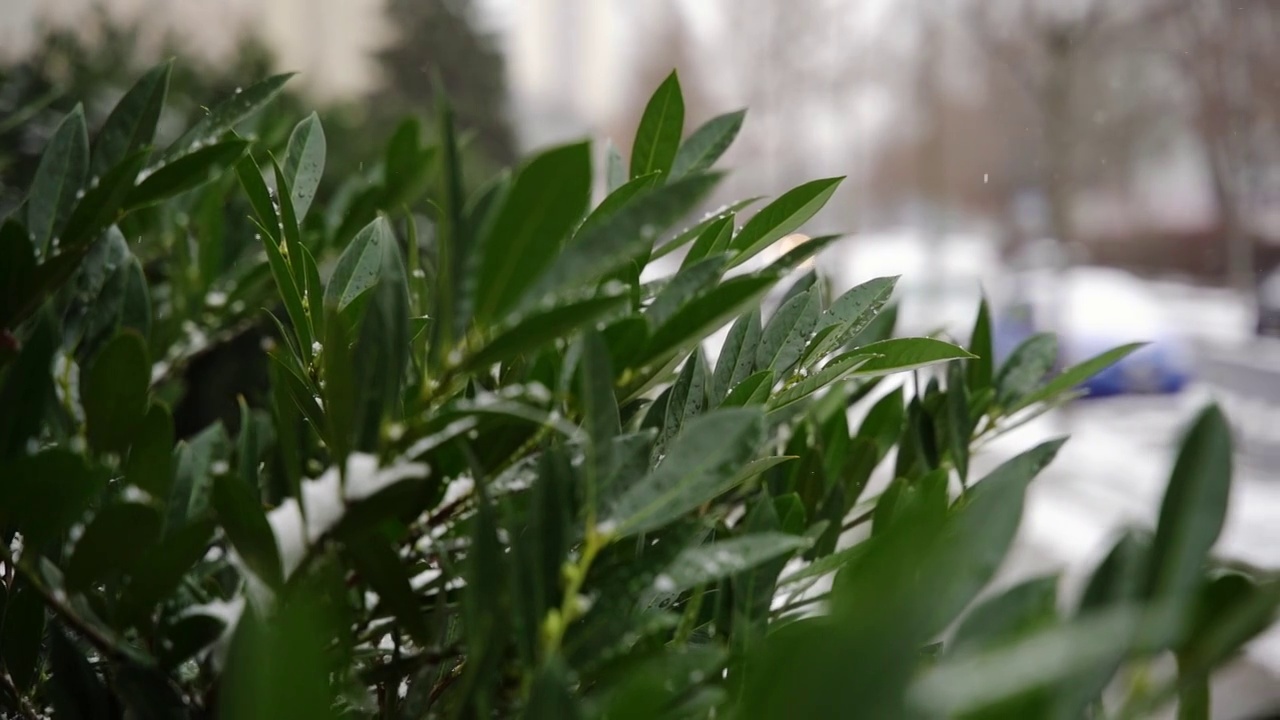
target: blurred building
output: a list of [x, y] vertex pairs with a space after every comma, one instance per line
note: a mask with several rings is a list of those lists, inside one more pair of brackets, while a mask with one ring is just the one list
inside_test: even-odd
[[33, 49], [45, 30], [71, 31], [89, 40], [108, 22], [136, 30], [139, 55], [159, 57], [168, 41], [183, 48], [187, 61], [226, 65], [247, 35], [272, 48], [278, 68], [301, 72], [293, 86], [318, 101], [340, 100], [365, 93], [379, 81], [375, 53], [393, 37], [384, 16], [382, 0], [220, 0], [211, 3], [204, 0], [3, 0], [0, 4], [0, 61], [19, 59]]

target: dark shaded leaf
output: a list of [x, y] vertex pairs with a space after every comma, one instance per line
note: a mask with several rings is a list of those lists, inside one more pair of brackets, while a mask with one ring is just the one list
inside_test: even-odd
[[327, 145], [324, 130], [317, 114], [314, 112], [295, 126], [289, 137], [283, 169], [291, 195], [291, 201], [299, 221], [305, 219], [322, 177], [325, 165]]
[[165, 150], [161, 160], [166, 163], [209, 144], [261, 109], [280, 93], [285, 83], [295, 73], [288, 73], [272, 76], [242, 90], [238, 89], [232, 96], [215, 105], [194, 125]]
[[237, 163], [247, 150], [249, 145], [247, 141], [237, 139], [209, 145], [172, 160], [150, 172], [144, 171], [138, 183], [126, 197], [124, 205], [126, 211], [148, 206], [205, 184]]
[[65, 571], [65, 583], [69, 591], [85, 590], [93, 583], [109, 579], [116, 573], [129, 573], [139, 560], [143, 552], [159, 540], [162, 519], [158, 511], [149, 505], [125, 502], [106, 505], [98, 511], [75, 544], [75, 549]]
[[116, 104], [98, 132], [94, 142], [90, 169], [93, 175], [102, 175], [132, 153], [151, 147], [166, 97], [172, 68], [172, 61], [166, 61], [152, 68], [139, 79]]
[[50, 137], [32, 179], [26, 207], [26, 225], [31, 234], [33, 246], [44, 255], [50, 254], [51, 248], [61, 244], [52, 242], [65, 226], [86, 180], [89, 161], [88, 140], [83, 107], [78, 103], [63, 119]]
[[244, 561], [247, 567], [269, 586], [278, 588], [283, 581], [283, 574], [280, 557], [275, 538], [256, 492], [240, 477], [230, 472], [214, 476], [213, 483], [212, 500], [219, 522], [237, 553]]
[[122, 451], [128, 447], [148, 411], [148, 393], [151, 371], [146, 345], [142, 338], [132, 331], [126, 331], [119, 334], [103, 348], [85, 375], [80, 392], [84, 409], [88, 440], [91, 446], [99, 452]]

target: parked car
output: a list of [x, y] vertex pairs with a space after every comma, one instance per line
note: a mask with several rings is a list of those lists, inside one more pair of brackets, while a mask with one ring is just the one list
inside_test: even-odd
[[1089, 398], [1127, 394], [1168, 394], [1180, 392], [1193, 378], [1191, 347], [1154, 294], [1138, 278], [1120, 270], [1084, 266], [1058, 271], [1039, 269], [1013, 274], [994, 304], [994, 344], [997, 358], [1002, 361], [1025, 339], [1036, 332], [1053, 332], [1059, 336], [1058, 369], [1073, 365], [1116, 346], [1139, 341], [1149, 344], [1082, 384]]

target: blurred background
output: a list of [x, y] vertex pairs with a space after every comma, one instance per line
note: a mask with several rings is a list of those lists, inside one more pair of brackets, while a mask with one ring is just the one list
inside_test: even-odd
[[[430, 119], [433, 77], [444, 83], [469, 138], [467, 163], [477, 174], [510, 164], [525, 150], [588, 135], [626, 150], [649, 94], [674, 67], [686, 99], [686, 132], [721, 111], [749, 107], [743, 132], [723, 163], [734, 170], [718, 199], [776, 194], [813, 177], [847, 176], [838, 193], [806, 232], [847, 234], [849, 239], [817, 261], [836, 291], [875, 276], [901, 273], [899, 332], [966, 335], [980, 296], [990, 299], [1001, 353], [1035, 331], [1059, 332], [1065, 364], [1133, 339], [1152, 343], [1090, 384], [1090, 398], [1045, 415], [986, 450], [991, 464], [1038, 436], [1070, 431], [1075, 438], [1034, 492], [1009, 577], [1061, 569], [1068, 575], [1093, 563], [1119, 525], [1153, 519], [1183, 422], [1209, 397], [1222, 402], [1237, 427], [1240, 449], [1230, 522], [1219, 549], [1228, 558], [1280, 568], [1280, 483], [1271, 469], [1280, 457], [1280, 148], [1280, 3], [1275, 0], [651, 0], [220, 0], [0, 0], [0, 214], [15, 205], [59, 116], [82, 99], [92, 129], [142, 69], [167, 56], [178, 57], [169, 102], [173, 129], [212, 100], [269, 71], [299, 70], [283, 103], [293, 118], [320, 107], [329, 141], [329, 180], [359, 172], [407, 113]], [[1239, 691], [1214, 694], [1227, 718], [1278, 693], [1280, 642], [1274, 634], [1257, 643], [1226, 681]]]

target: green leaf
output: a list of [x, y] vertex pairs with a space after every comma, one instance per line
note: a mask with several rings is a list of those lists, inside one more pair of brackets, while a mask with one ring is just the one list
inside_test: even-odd
[[730, 214], [713, 220], [696, 238], [691, 248], [682, 262], [680, 270], [682, 272], [699, 262], [713, 255], [727, 251], [735, 226], [735, 216]]
[[861, 373], [866, 366], [877, 360], [878, 356], [858, 350], [837, 356], [815, 373], [785, 387], [769, 400], [768, 407], [771, 412], [783, 409], [828, 386], [851, 373]]
[[256, 113], [280, 93], [285, 83], [294, 73], [287, 73], [272, 76], [242, 90], [238, 89], [233, 95], [214, 106], [194, 125], [166, 149], [160, 161], [166, 163], [193, 150], [198, 149], [216, 140], [239, 123]]
[[658, 529], [731, 488], [737, 469], [753, 457], [760, 446], [763, 436], [763, 416], [758, 409], [734, 408], [714, 411], [691, 421], [655, 470], [624, 492], [615, 502], [601, 531], [621, 537]]
[[90, 503], [106, 485], [104, 473], [86, 466], [84, 458], [60, 448], [51, 448], [33, 455], [19, 454], [0, 466], [0, 525], [11, 527], [24, 534], [24, 546], [34, 551], [63, 536], [72, 525], [80, 519]]
[[688, 302], [717, 281], [727, 261], [727, 256], [719, 255], [707, 258], [677, 273], [657, 295], [643, 314], [651, 327], [657, 328], [665, 323]]
[[327, 331], [323, 356], [325, 385], [323, 389], [328, 427], [328, 437], [335, 463], [340, 467], [344, 467], [356, 437], [358, 391], [356, 383], [356, 373], [351, 350], [351, 339], [343, 316], [328, 305]]
[[712, 118], [697, 129], [681, 144], [674, 160], [670, 173], [671, 177], [677, 178], [709, 169], [724, 153], [737, 137], [745, 117], [746, 110], [738, 110]]
[[34, 248], [26, 230], [16, 220], [9, 218], [0, 225], [0, 329], [7, 328], [19, 315], [23, 308], [30, 304], [39, 290], [35, 284], [36, 258]]
[[671, 386], [662, 429], [655, 448], [655, 453], [661, 453], [672, 439], [677, 436], [684, 425], [689, 419], [698, 415], [703, 411], [706, 401], [706, 365], [700, 350], [697, 347], [685, 362], [680, 374]]
[[632, 147], [630, 166], [630, 174], [633, 179], [654, 172], [665, 174], [670, 172], [678, 151], [683, 132], [684, 114], [684, 102], [677, 74], [673, 71], [661, 84], [650, 98], [640, 121]]
[[1032, 392], [1054, 365], [1058, 356], [1058, 342], [1054, 335], [1047, 333], [1041, 333], [1032, 336], [1024, 341], [1014, 350], [1001, 368], [996, 379], [997, 400], [1003, 407], [1011, 407]]
[[1125, 654], [1134, 644], [1134, 628], [1140, 621], [1140, 610], [1130, 606], [1122, 606], [1067, 623], [1057, 624], [990, 651], [960, 655], [926, 669], [912, 686], [911, 695], [917, 708], [931, 717], [962, 717], [1039, 688], [1050, 687]]
[[122, 451], [128, 447], [148, 411], [148, 393], [151, 370], [145, 342], [134, 332], [126, 331], [119, 334], [103, 348], [83, 378], [80, 396], [84, 407], [88, 441], [93, 448], [99, 452]]
[[774, 314], [764, 328], [760, 343], [756, 352], [755, 367], [762, 369], [773, 369], [779, 376], [784, 375], [799, 359], [816, 326], [821, 309], [821, 293], [809, 291], [793, 297], [782, 305]]
[[580, 233], [589, 232], [593, 226], [602, 223], [634, 199], [651, 190], [657, 185], [659, 176], [656, 172], [630, 180], [608, 194], [603, 200], [582, 222], [575, 232]]
[[41, 646], [46, 623], [44, 599], [26, 578], [17, 578], [7, 587], [0, 630], [0, 659], [16, 686], [23, 691], [28, 690], [38, 676]]
[[1069, 392], [1098, 373], [1113, 365], [1145, 345], [1145, 343], [1134, 343], [1112, 349], [1064, 370], [1043, 385], [1025, 394], [1008, 409], [1009, 414], [1041, 402], [1052, 402], [1061, 395]]
[[948, 652], [954, 654], [992, 648], [1052, 624], [1057, 620], [1057, 576], [1042, 576], [1023, 581], [977, 604], [959, 624], [952, 638]]
[[159, 540], [162, 518], [155, 508], [141, 503], [111, 503], [101, 508], [76, 542], [74, 551], [66, 567], [65, 582], [69, 591], [83, 591], [95, 583], [108, 579], [118, 572], [129, 573], [147, 549]]
[[732, 243], [732, 247], [737, 253], [730, 267], [737, 266], [747, 261], [783, 237], [794, 231], [811, 218], [822, 208], [837, 188], [843, 177], [810, 181], [785, 193], [763, 208], [747, 222]]
[[[354, 449], [372, 453], [379, 446], [382, 422], [389, 417], [400, 417], [402, 390], [410, 360], [409, 309], [408, 285], [399, 247], [388, 227], [385, 232], [390, 240], [381, 243], [381, 264], [376, 285], [369, 291], [371, 295], [352, 356], [361, 360], [357, 368], [358, 386], [357, 442]], [[379, 222], [387, 224], [383, 217]]]
[[548, 295], [594, 283], [626, 266], [649, 247], [658, 234], [692, 209], [709, 193], [719, 180], [719, 175], [697, 175], [674, 181], [645, 193], [618, 210], [605, 221], [578, 233], [526, 293], [522, 302], [525, 309], [534, 306]]
[[720, 222], [761, 199], [760, 197], [751, 197], [720, 208], [706, 215], [697, 223], [677, 233], [675, 237], [654, 250], [650, 261], [657, 260], [694, 241], [698, 238], [712, 225]]
[[917, 369], [943, 362], [972, 357], [968, 352], [961, 348], [942, 341], [929, 338], [896, 338], [868, 344], [857, 351], [863, 354], [874, 354], [879, 356], [858, 369], [856, 377], [874, 377]]
[[314, 112], [297, 124], [290, 135], [286, 151], [283, 169], [287, 184], [290, 189], [292, 203], [299, 221], [305, 219], [323, 175], [326, 157], [326, 139], [318, 114]]
[[1267, 629], [1274, 620], [1276, 607], [1280, 600], [1280, 588], [1273, 581], [1262, 586], [1249, 576], [1236, 572], [1222, 572], [1205, 579], [1199, 590], [1189, 634], [1177, 649], [1181, 679], [1185, 683], [1189, 671], [1212, 668], [1229, 659], [1247, 642]]
[[52, 674], [49, 691], [54, 716], [71, 720], [107, 720], [113, 716], [108, 712], [112, 705], [103, 682], [90, 663], [86, 654], [69, 638], [61, 625], [55, 625], [49, 634], [49, 655]]
[[144, 338], [150, 338], [152, 321], [150, 296], [143, 267], [137, 257], [131, 257], [129, 263], [123, 271], [125, 275], [124, 295], [120, 307], [120, 327], [137, 333]]
[[427, 626], [426, 617], [410, 584], [410, 580], [403, 562], [391, 546], [375, 534], [366, 534], [346, 542], [346, 549], [358, 574], [379, 595], [380, 605], [387, 606], [415, 642], [422, 647], [429, 647], [433, 637]]
[[651, 590], [666, 594], [676, 594], [703, 584], [717, 581], [745, 571], [764, 563], [790, 554], [811, 544], [811, 539], [778, 532], [751, 534], [683, 550], [665, 571], [654, 580]]
[[836, 299], [817, 321], [818, 334], [805, 352], [800, 364], [805, 366], [822, 359], [829, 353], [842, 346], [863, 331], [878, 315], [891, 296], [899, 276], [891, 276], [872, 279], [849, 290]]
[[732, 388], [721, 403], [719, 407], [741, 407], [765, 404], [769, 397], [774, 382], [775, 374], [773, 370], [763, 370], [750, 376]]
[[99, 130], [94, 142], [91, 166], [92, 175], [100, 175], [118, 164], [127, 156], [151, 146], [166, 97], [172, 68], [172, 61], [166, 61], [152, 68], [137, 81], [117, 103]]
[[729, 279], [686, 304], [663, 325], [654, 329], [644, 353], [637, 359], [636, 366], [641, 366], [696, 343], [723, 325], [731, 318], [741, 313], [743, 309], [763, 296], [776, 281], [774, 276], [740, 276]]
[[275, 537], [269, 524], [256, 491], [235, 473], [224, 473], [214, 476], [212, 500], [219, 522], [231, 543], [248, 568], [270, 587], [278, 587], [284, 582], [280, 556]]
[[[91, 182], [83, 197], [79, 200], [66, 223], [61, 242], [63, 253], [75, 258], [105, 229], [116, 222], [126, 199], [133, 189], [135, 180], [147, 158], [147, 151], [143, 150], [128, 156], [113, 168], [101, 176], [97, 187]], [[63, 277], [69, 275], [74, 265], [63, 270]], [[55, 277], [51, 284], [59, 284]], [[52, 264], [46, 261], [45, 266]]]
[[213, 519], [204, 519], [189, 523], [165, 536], [164, 541], [149, 548], [135, 566], [129, 583], [122, 596], [119, 614], [124, 623], [144, 624], [156, 605], [174, 593], [196, 564], [205, 556], [215, 528]]
[[713, 406], [723, 399], [733, 389], [754, 372], [755, 349], [759, 344], [762, 333], [760, 310], [757, 308], [739, 317], [731, 328], [717, 358], [717, 363], [710, 390], [710, 400]]
[[970, 415], [970, 404], [964, 366], [960, 363], [953, 363], [948, 366], [946, 397], [947, 408], [945, 424], [949, 443], [948, 449], [951, 460], [963, 485], [967, 481], [969, 461], [969, 447], [973, 430]]
[[340, 311], [377, 283], [382, 265], [382, 255], [385, 247], [394, 244], [395, 240], [388, 220], [380, 217], [364, 227], [352, 240], [340, 256], [326, 287], [324, 301], [327, 306], [334, 306]]
[[[587, 472], [590, 489], [597, 490], [613, 462], [613, 439], [622, 432], [619, 410], [614, 388], [614, 379], [608, 348], [602, 335], [594, 331], [587, 331], [583, 337], [583, 352], [578, 366], [580, 378], [580, 393], [584, 427], [589, 438]], [[599, 493], [591, 492], [589, 508], [592, 512], [596, 509], [595, 502]]]
[[970, 338], [969, 351], [976, 357], [966, 362], [967, 380], [971, 394], [981, 390], [991, 387], [994, 381], [994, 351], [989, 304], [984, 296], [980, 304], [978, 313]]
[[930, 634], [941, 630], [963, 610], [991, 579], [1003, 561], [1016, 534], [1022, 515], [1026, 490], [1030, 482], [1055, 456], [1065, 441], [1060, 439], [1043, 443], [1002, 464], [973, 486], [960, 505], [946, 521], [928, 565], [920, 571], [930, 582], [924, 596], [929, 597]]
[[258, 221], [258, 225], [266, 234], [267, 239], [280, 241], [280, 221], [270, 192], [263, 178], [261, 170], [251, 156], [245, 156], [237, 164], [236, 169], [237, 175]]
[[1151, 554], [1150, 596], [1179, 605], [1190, 602], [1198, 585], [1211, 549], [1223, 528], [1230, 493], [1232, 470], [1232, 447], [1230, 426], [1217, 405], [1208, 405], [1196, 418], [1183, 440], [1162, 503]]
[[83, 107], [78, 103], [64, 118], [55, 130], [44, 150], [31, 182], [31, 187], [27, 199], [27, 228], [31, 234], [34, 247], [44, 255], [51, 254], [52, 241], [66, 224], [85, 182], [89, 160], [88, 140]]
[[498, 319], [511, 309], [540, 274], [551, 265], [564, 246], [566, 238], [587, 210], [591, 187], [590, 144], [584, 142], [552, 149], [536, 156], [521, 168], [494, 221], [488, 227], [479, 241], [479, 269], [474, 281], [476, 297], [475, 320], [482, 324]]
[[620, 307], [627, 298], [624, 294], [584, 299], [529, 314], [511, 323], [474, 354], [463, 361], [461, 369], [468, 370], [509, 360], [520, 355], [534, 351], [577, 328], [581, 327]]
[[167, 538], [188, 524], [202, 517], [209, 511], [212, 491], [212, 470], [215, 462], [226, 462], [230, 453], [230, 442], [220, 421], [208, 427], [190, 441], [179, 444], [173, 486], [167, 503], [165, 529]]
[[24, 452], [27, 442], [40, 434], [48, 403], [54, 392], [54, 383], [51, 371], [52, 361], [57, 347], [56, 322], [50, 313], [41, 315], [17, 358], [4, 377], [4, 383], [0, 391], [0, 407], [5, 408], [0, 414], [0, 459]]
[[126, 212], [158, 203], [164, 200], [200, 186], [220, 175], [237, 163], [250, 146], [247, 141], [237, 139], [209, 145], [173, 160], [149, 172], [145, 170], [139, 175], [138, 184], [127, 195], [124, 206]]
[[167, 498], [172, 484], [173, 466], [174, 431], [171, 413], [165, 405], [152, 401], [139, 427], [125, 466], [125, 479], [131, 484], [157, 498]]

